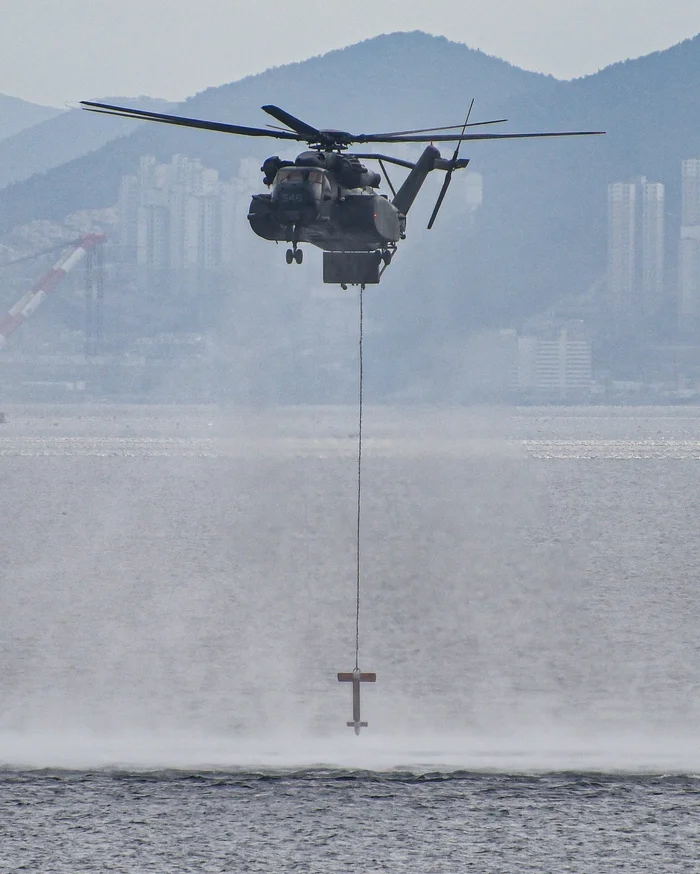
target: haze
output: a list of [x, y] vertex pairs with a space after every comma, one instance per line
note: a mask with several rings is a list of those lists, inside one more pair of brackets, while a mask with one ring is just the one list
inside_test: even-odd
[[273, 0], [258, 4], [227, 0], [149, 0], [148, 4], [134, 0], [35, 0], [22, 4], [7, 0], [0, 4], [4, 23], [0, 36], [0, 92], [56, 107], [89, 96], [148, 94], [177, 101], [209, 86], [218, 85], [278, 65], [307, 58], [384, 32], [418, 29], [468, 44], [522, 67], [567, 79], [587, 74], [614, 62], [665, 48], [700, 31], [700, 5], [694, 0], [614, 0], [469, 0], [458, 5], [452, 0], [434, 0], [430, 4], [409, 0], [355, 0], [351, 8], [313, 0], [303, 4]]

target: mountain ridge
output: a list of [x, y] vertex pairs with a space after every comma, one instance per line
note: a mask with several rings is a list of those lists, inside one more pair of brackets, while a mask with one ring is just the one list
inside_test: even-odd
[[[505, 62], [444, 38], [414, 32], [381, 36], [305, 61], [274, 68], [231, 83], [205, 89], [178, 106], [179, 113], [260, 126], [260, 106], [272, 100], [318, 126], [386, 129], [386, 125], [415, 126], [427, 117], [427, 124], [456, 123], [462, 118], [470, 99], [465, 93], [459, 103], [451, 100], [457, 73], [475, 75], [479, 80], [472, 90], [480, 92], [484, 103], [496, 103], [507, 94], [523, 93], [535, 83], [555, 83], [552, 77], [520, 70]], [[179, 151], [197, 156], [224, 172], [234, 175], [241, 158], [255, 153], [265, 157], [260, 146], [226, 136], [151, 125], [118, 138], [88, 155], [80, 156], [35, 177], [10, 185], [0, 192], [0, 233], [31, 218], [60, 219], [61, 204], [65, 202], [68, 212], [110, 204], [115, 199], [119, 175], [133, 171], [141, 154], [153, 153], [162, 160]], [[343, 99], [359, 90], [369, 95], [381, 87], [386, 92], [399, 93], [420, 62], [427, 73], [411, 83], [411, 102], [413, 110], [366, 98], [354, 102]], [[439, 63], [452, 63], [451, 79], [439, 78], [428, 74], [436, 62], [435, 47], [448, 50]], [[436, 118], [433, 111], [437, 93], [450, 103], [450, 118]], [[104, 159], [104, 176], [94, 175], [96, 163]], [[382, 50], [380, 59], [372, 65], [372, 52], [378, 45]], [[342, 103], [342, 120], [336, 107]], [[298, 74], [292, 80], [290, 70]], [[86, 124], [94, 116], [86, 115]], [[87, 184], [81, 186], [81, 174]]]
[[[449, 217], [452, 192], [430, 237], [423, 233], [420, 201], [432, 197], [428, 185], [408, 223], [408, 239], [382, 285], [409, 285], [418, 274], [444, 297], [441, 310], [455, 330], [516, 323], [565, 295], [581, 293], [599, 278], [605, 266], [607, 182], [643, 175], [668, 183], [670, 215], [677, 213], [681, 159], [700, 155], [700, 122], [689, 110], [689, 95], [700, 92], [700, 34], [661, 52], [617, 63], [594, 74], [569, 81], [527, 71], [448, 39], [414, 32], [386, 35], [197, 93], [178, 107], [181, 114], [260, 126], [260, 105], [272, 101], [314, 125], [368, 131], [459, 122], [472, 96], [477, 98], [474, 118], [508, 116], [510, 124], [498, 130], [607, 129], [606, 137], [565, 140], [530, 140], [470, 144], [462, 150], [484, 178], [484, 200], [475, 230], [466, 237], [463, 226]], [[253, 156], [260, 160], [286, 147], [212, 133], [145, 125], [89, 154], [0, 191], [0, 231], [34, 218], [59, 218], [66, 213], [114, 204], [120, 175], [136, 171], [139, 155], [152, 154], [162, 161], [177, 153], [197, 157], [226, 176], [236, 174], [241, 158]], [[413, 295], [413, 310], [401, 309], [397, 320], [411, 320], [429, 302]]]
[[[96, 119], [79, 109], [70, 109], [24, 129], [0, 141], [0, 189], [10, 184], [22, 181], [38, 173], [44, 173], [56, 167], [83, 156], [89, 152], [94, 151], [119, 136], [125, 136], [133, 132], [134, 122], [103, 115]], [[106, 102], [126, 103], [137, 108], [165, 112], [172, 108], [174, 104], [158, 99], [142, 96], [138, 98], [118, 97], [101, 99]]]
[[10, 95], [0, 93], [0, 141], [14, 135], [27, 128], [61, 114], [63, 110], [56, 108], [33, 103]]

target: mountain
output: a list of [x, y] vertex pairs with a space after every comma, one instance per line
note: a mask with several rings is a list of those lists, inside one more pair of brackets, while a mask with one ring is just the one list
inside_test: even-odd
[[[476, 98], [473, 120], [506, 116], [511, 120], [499, 131], [606, 129], [606, 137], [473, 143], [462, 149], [484, 178], [484, 201], [474, 227], [467, 227], [459, 217], [457, 176], [433, 232], [424, 229], [439, 181], [431, 179], [408, 219], [408, 238], [382, 282], [382, 295], [377, 298], [376, 317], [385, 327], [385, 357], [444, 341], [446, 328], [457, 337], [479, 327], [516, 325], [560, 298], [585, 292], [605, 271], [607, 182], [642, 175], [667, 183], [671, 216], [677, 214], [681, 159], [700, 155], [700, 118], [692, 106], [693, 95], [700, 93], [700, 35], [662, 52], [611, 66], [598, 73], [569, 82], [526, 71], [449, 40], [416, 32], [384, 35], [350, 47], [204, 91], [179, 106], [181, 114], [259, 126], [267, 121], [259, 106], [272, 101], [317, 126], [364, 131], [401, 129], [459, 122], [472, 96]], [[135, 171], [140, 155], [150, 154], [167, 161], [175, 152], [197, 157], [226, 176], [236, 174], [241, 158], [286, 154], [284, 144], [146, 124], [86, 155], [0, 191], [0, 233], [35, 218], [60, 219], [69, 212], [114, 204], [120, 175]], [[263, 287], [272, 281], [266, 262], [258, 262], [249, 269], [250, 281]], [[263, 251], [257, 245], [242, 253], [242, 262]], [[105, 120], [86, 114], [85, 121], [98, 126]], [[669, 227], [670, 255], [675, 231]]]
[[62, 110], [56, 108], [39, 105], [0, 93], [0, 140], [10, 137], [24, 129], [37, 124], [61, 114]]
[[[97, 117], [97, 122], [82, 110], [72, 109], [28, 127], [0, 142], [0, 188], [50, 170], [95, 150], [118, 137], [133, 133], [135, 123], [104, 115]], [[166, 101], [144, 97], [105, 97], [106, 102], [122, 103], [139, 108], [165, 112], [174, 106]]]
[[514, 315], [544, 305], [562, 294], [582, 292], [605, 270], [607, 239], [607, 182], [644, 176], [667, 185], [669, 263], [675, 262], [680, 208], [681, 160], [700, 155], [700, 116], [693, 108], [693, 96], [700, 90], [700, 34], [665, 51], [610, 66], [594, 75], [556, 84], [544, 101], [534, 92], [504, 103], [505, 113], [519, 129], [598, 129], [607, 131], [606, 137], [577, 140], [523, 142], [473, 148], [474, 163], [486, 176], [481, 245], [499, 249], [496, 257], [487, 257], [491, 290], [499, 289], [500, 305], [509, 307]]
[[[275, 102], [319, 126], [374, 130], [460, 122], [472, 95], [477, 95], [483, 112], [494, 111], [510, 96], [524, 92], [537, 85], [546, 91], [557, 83], [553, 78], [523, 71], [507, 63], [448, 40], [419, 33], [398, 33], [373, 39], [296, 64], [271, 69], [261, 74], [202, 92], [179, 105], [179, 113], [259, 126], [268, 120], [260, 110], [262, 103]], [[0, 233], [31, 218], [58, 219], [67, 212], [111, 204], [115, 201], [119, 177], [136, 169], [140, 155], [153, 154], [164, 161], [177, 152], [195, 156], [226, 174], [235, 175], [241, 157], [254, 155], [263, 158], [280, 145], [196, 131], [152, 125], [135, 130], [131, 133], [87, 155], [0, 192]], [[85, 123], [95, 125], [105, 120], [85, 112]]]

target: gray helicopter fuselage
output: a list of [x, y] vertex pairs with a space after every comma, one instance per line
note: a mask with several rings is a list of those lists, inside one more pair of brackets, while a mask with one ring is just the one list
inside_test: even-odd
[[373, 251], [398, 242], [405, 233], [405, 216], [384, 196], [375, 192], [380, 183], [380, 174], [368, 170], [354, 156], [330, 152], [308, 151], [299, 155], [293, 163], [274, 157], [263, 163], [264, 182], [271, 186], [271, 193], [254, 195], [247, 216], [254, 232], [265, 239], [295, 243], [306, 242], [328, 251]]

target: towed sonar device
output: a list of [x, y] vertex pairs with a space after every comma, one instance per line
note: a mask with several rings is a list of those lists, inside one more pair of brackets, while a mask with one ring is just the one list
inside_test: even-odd
[[356, 735], [359, 735], [362, 727], [368, 727], [368, 723], [361, 720], [360, 685], [363, 682], [376, 682], [376, 673], [361, 672], [358, 667], [351, 672], [338, 672], [337, 677], [339, 682], [351, 682], [353, 685], [353, 720], [346, 723], [348, 727], [353, 727]]

